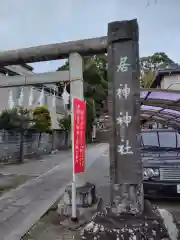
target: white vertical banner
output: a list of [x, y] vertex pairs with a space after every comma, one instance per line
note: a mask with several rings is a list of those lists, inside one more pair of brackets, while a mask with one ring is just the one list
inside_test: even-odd
[[39, 101], [39, 105], [42, 106], [44, 105], [44, 87], [43, 87], [40, 94]]
[[66, 86], [66, 84], [65, 84], [62, 96], [63, 101], [64, 105], [65, 110], [66, 109], [66, 105], [70, 104], [69, 103], [70, 95], [67, 91]]
[[20, 96], [18, 100], [18, 105], [21, 106], [22, 106], [24, 97], [24, 88], [22, 87], [21, 89]]
[[34, 90], [32, 86], [31, 88], [29, 98], [29, 106], [32, 106], [33, 104], [33, 90]]
[[53, 90], [52, 103], [52, 107], [55, 108], [56, 108], [56, 85]]
[[9, 92], [8, 105], [9, 109], [12, 109], [14, 107], [13, 94], [11, 89]]

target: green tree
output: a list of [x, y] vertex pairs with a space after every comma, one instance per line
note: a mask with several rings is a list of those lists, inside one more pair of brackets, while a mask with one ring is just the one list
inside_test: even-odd
[[91, 98], [88, 99], [87, 97], [86, 102], [86, 138], [87, 142], [92, 140], [92, 125], [95, 119], [94, 113], [95, 115], [94, 108], [94, 100]]
[[46, 132], [51, 130], [51, 118], [50, 113], [47, 107], [45, 106], [39, 106], [35, 108], [33, 112], [33, 120], [34, 124], [33, 124], [32, 128], [37, 130], [40, 132], [39, 134], [38, 147], [39, 149], [41, 137], [43, 132]]
[[141, 87], [146, 88], [150, 88], [152, 84], [152, 83], [154, 80], [156, 75], [156, 71], [148, 70], [150, 71], [142, 72], [141, 73], [141, 80], [140, 84], [141, 82]]
[[16, 107], [12, 109], [6, 109], [1, 112], [0, 117], [0, 129], [9, 130], [15, 130], [28, 129], [32, 121], [31, 117], [31, 113], [30, 110], [22, 108], [23, 107]]
[[20, 134], [20, 155], [19, 159], [21, 163], [23, 162], [24, 158], [24, 131], [27, 130], [32, 122], [31, 113], [31, 111], [22, 107], [15, 107], [15, 108], [2, 111], [2, 112], [0, 115], [0, 129], [3, 129], [9, 131], [18, 131]]
[[51, 118], [50, 113], [47, 107], [45, 106], [40, 106], [36, 107], [33, 111], [33, 121], [34, 123], [33, 128], [34, 128], [41, 132], [46, 132], [50, 130], [51, 130]]
[[67, 115], [69, 116], [65, 116], [64, 118], [60, 119], [58, 119], [58, 121], [60, 129], [64, 131], [69, 133], [71, 130], [71, 115]]
[[94, 100], [94, 106], [96, 111], [96, 115], [101, 115], [101, 111], [104, 107], [104, 102], [106, 101], [108, 93], [108, 88], [107, 71], [107, 67], [106, 57], [105, 55], [97, 56], [95, 54], [95, 56], [85, 59], [85, 63], [84, 76], [85, 85], [84, 94], [85, 98]]
[[[99, 116], [103, 112], [101, 112], [104, 106], [104, 102], [106, 101], [108, 93], [107, 69], [106, 55], [101, 55], [99, 56], [95, 55], [93, 56], [84, 58], [84, 71], [83, 75], [84, 81], [84, 97], [87, 103], [87, 139], [91, 139], [92, 126], [92, 122], [94, 121], [95, 116]], [[59, 94], [61, 95], [63, 91], [65, 82], [64, 84], [62, 82], [58, 84], [59, 90]], [[69, 69], [69, 65], [68, 60], [63, 66], [58, 69], [59, 70], [67, 70]], [[70, 94], [70, 87], [71, 86], [67, 85], [67, 90]]]
[[14, 109], [7, 109], [3, 110], [0, 116], [0, 129], [3, 130], [1, 129], [6, 130], [12, 130], [16, 128], [17, 128], [16, 124], [17, 123], [12, 120], [16, 118], [17, 120], [17, 109], [13, 108]]
[[[84, 94], [85, 98], [93, 98], [95, 102], [96, 103], [100, 103], [104, 100], [106, 99], [108, 91], [108, 87], [106, 61], [106, 57], [105, 55], [97, 56], [96, 55], [91, 57], [86, 57], [84, 60], [84, 71], [83, 75], [84, 81]], [[67, 84], [67, 90], [70, 94], [70, 88], [69, 84], [65, 83], [61, 82], [62, 83], [58, 83], [59, 89], [59, 94], [61, 95], [63, 91], [64, 87], [65, 84]], [[57, 69], [57, 71], [69, 70], [69, 65], [68, 60], [64, 65]]]
[[168, 57], [166, 53], [162, 52], [157, 52], [153, 54], [153, 55], [145, 57], [140, 58], [141, 79], [141, 85], [142, 87], [149, 88], [151, 85], [155, 77], [157, 70], [160, 69], [165, 68], [175, 63], [174, 62], [174, 61]]
[[63, 130], [65, 134], [65, 146], [68, 147], [68, 137], [70, 136], [71, 132], [71, 115], [68, 115], [63, 118], [61, 119], [58, 119], [59, 126], [61, 130]]

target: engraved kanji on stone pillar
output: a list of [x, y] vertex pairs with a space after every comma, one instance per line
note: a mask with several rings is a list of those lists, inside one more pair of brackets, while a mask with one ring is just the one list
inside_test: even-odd
[[139, 144], [137, 136], [140, 132], [140, 111], [139, 106], [140, 92], [139, 69], [138, 29], [137, 20], [132, 20], [130, 21], [126, 21], [109, 23], [108, 28], [108, 75], [111, 88], [109, 97], [112, 104], [112, 111], [111, 118], [113, 122], [113, 126], [111, 131], [110, 148], [110, 162], [111, 188], [112, 192], [111, 201], [113, 211], [118, 213], [125, 212], [131, 212], [136, 213], [142, 211], [142, 165], [140, 157]]

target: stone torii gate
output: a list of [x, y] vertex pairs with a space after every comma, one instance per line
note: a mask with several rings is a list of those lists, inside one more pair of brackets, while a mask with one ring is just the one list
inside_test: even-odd
[[[92, 223], [85, 229], [84, 234], [81, 239], [101, 239], [105, 240], [118, 239], [135, 239], [139, 240], [146, 239], [170, 239], [165, 230], [162, 220], [150, 208], [144, 209], [143, 181], [142, 166], [137, 136], [140, 132], [140, 108], [139, 104], [140, 100], [139, 61], [139, 36], [137, 19], [128, 21], [114, 22], [109, 23], [107, 37], [95, 38], [75, 41], [28, 48], [17, 50], [2, 52], [0, 54], [0, 67], [19, 64], [69, 58], [70, 66], [69, 71], [38, 74], [31, 76], [17, 76], [11, 77], [5, 76], [0, 78], [0, 88], [41, 84], [55, 83], [61, 81], [70, 81], [71, 92], [71, 96], [83, 99], [83, 64], [82, 57], [97, 54], [108, 53], [109, 101], [113, 104], [109, 110], [112, 126], [110, 140], [110, 156], [111, 204], [102, 212], [97, 214]], [[78, 175], [79, 181], [79, 188], [85, 184], [81, 180], [83, 176]]]
[[83, 64], [82, 57], [97, 54], [108, 52], [108, 71], [110, 87], [109, 101], [113, 102], [111, 114], [113, 124], [112, 135], [110, 141], [110, 153], [112, 189], [111, 200], [112, 205], [116, 206], [116, 210], [123, 206], [127, 209], [128, 205], [132, 211], [143, 211], [142, 197], [142, 171], [139, 152], [137, 146], [136, 136], [139, 132], [139, 86], [139, 69], [138, 30], [138, 25], [136, 20], [130, 21], [114, 22], [108, 24], [108, 37], [104, 37], [81, 40], [47, 45], [16, 50], [8, 51], [0, 53], [0, 66], [15, 65], [24, 63], [28, 63], [69, 58], [70, 64], [70, 70], [50, 73], [36, 74], [29, 76], [15, 76], [11, 77], [7, 76], [1, 77], [0, 88], [41, 84], [55, 83], [61, 81], [70, 81], [71, 95], [83, 99]]
[[108, 65], [109, 93], [109, 99], [112, 103], [112, 108], [110, 112], [111, 120], [113, 124], [110, 141], [110, 166], [111, 188], [111, 208], [114, 213], [128, 212], [134, 214], [143, 213], [143, 208], [142, 165], [140, 159], [140, 154], [136, 137], [140, 130], [139, 117], [140, 117], [139, 102], [140, 97], [139, 74], [139, 52], [138, 45], [139, 37], [137, 20], [129, 20], [131, 21], [113, 22], [108, 24], [108, 36], [62, 43], [41, 46], [3, 52], [0, 53], [0, 67], [11, 65], [69, 58], [70, 64], [70, 70], [58, 72], [38, 74], [31, 76], [19, 76], [11, 77], [7, 76], [1, 77], [0, 88], [41, 84], [55, 83], [61, 81], [70, 81], [71, 95], [83, 99], [83, 64], [82, 57], [97, 54], [108, 53]]

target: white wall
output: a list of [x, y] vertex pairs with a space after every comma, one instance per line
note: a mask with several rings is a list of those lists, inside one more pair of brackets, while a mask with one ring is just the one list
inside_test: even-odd
[[[63, 103], [62, 99], [56, 97], [56, 106], [54, 109], [53, 102], [53, 97], [50, 93], [44, 92], [43, 105], [48, 107], [49, 110], [51, 115], [52, 123], [52, 127], [53, 129], [57, 129], [59, 128], [57, 120], [59, 119], [57, 118], [61, 118], [64, 116], [63, 107]], [[31, 108], [34, 108], [40, 105], [39, 99], [41, 92], [41, 90], [36, 88], [33, 88], [33, 102]], [[22, 105], [26, 108], [30, 107], [29, 106], [29, 99], [31, 88], [32, 87], [25, 87], [23, 88], [24, 96]], [[18, 102], [19, 94], [17, 98], [15, 98], [15, 95], [14, 95], [13, 100], [17, 102], [16, 103], [18, 106]], [[17, 89], [16, 87], [13, 91], [13, 95], [14, 94], [16, 93]], [[58, 109], [62, 110], [60, 112], [59, 110], [57, 114], [57, 109], [60, 110]], [[20, 89], [21, 91], [21, 88]]]
[[[8, 106], [9, 92], [10, 88], [6, 88], [4, 89], [0, 89], [0, 112], [4, 109], [8, 108]], [[5, 74], [0, 73], [0, 79], [2, 75], [3, 77], [4, 75]]]
[[164, 76], [164, 77], [161, 82], [161, 89], [169, 89], [176, 90], [180, 90], [180, 74], [172, 74], [174, 75]]

